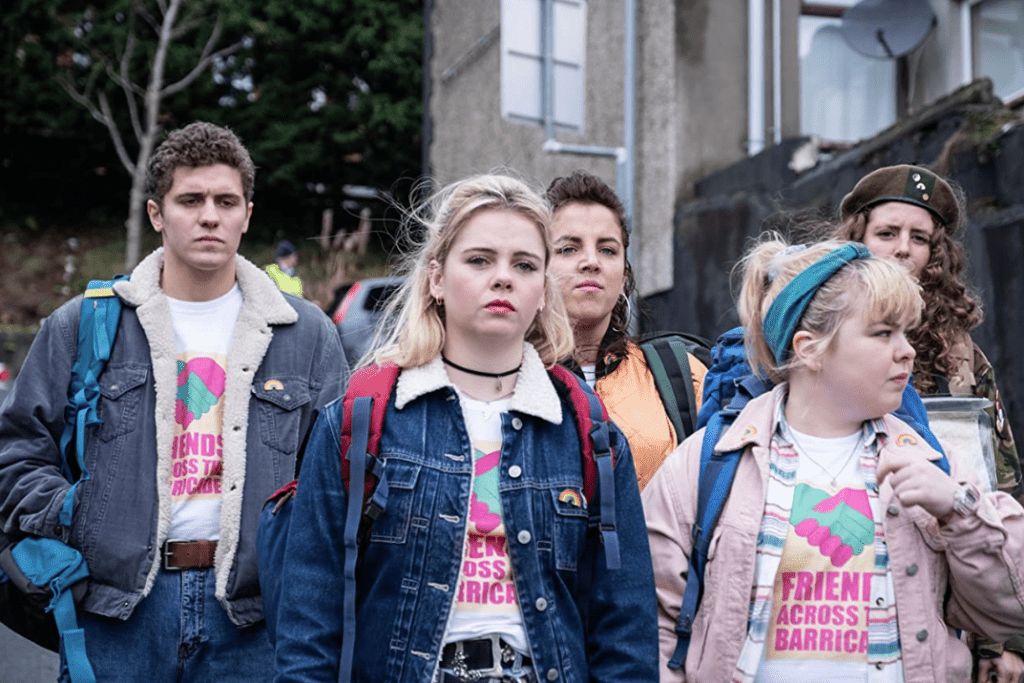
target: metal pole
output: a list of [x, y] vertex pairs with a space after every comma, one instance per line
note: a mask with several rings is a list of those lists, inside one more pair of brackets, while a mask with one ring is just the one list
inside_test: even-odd
[[[627, 0], [626, 4], [624, 61], [625, 65], [624, 88], [624, 147], [625, 159], [617, 162], [626, 177], [619, 195], [623, 202], [626, 214], [627, 228], [632, 232], [634, 213], [635, 167], [635, 127], [636, 57], [636, 9], [635, 0]], [[630, 251], [634, 251], [631, 242]]]
[[543, 0], [542, 5], [543, 16], [542, 47], [543, 60], [542, 65], [543, 70], [542, 99], [543, 114], [546, 140], [552, 140], [554, 136], [554, 17], [553, 0]]

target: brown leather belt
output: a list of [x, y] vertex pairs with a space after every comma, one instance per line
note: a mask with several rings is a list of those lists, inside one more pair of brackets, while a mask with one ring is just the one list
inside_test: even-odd
[[162, 565], [165, 570], [176, 570], [198, 568], [208, 568], [213, 566], [218, 542], [210, 540], [197, 540], [193, 541], [169, 541], [164, 544], [162, 555]]

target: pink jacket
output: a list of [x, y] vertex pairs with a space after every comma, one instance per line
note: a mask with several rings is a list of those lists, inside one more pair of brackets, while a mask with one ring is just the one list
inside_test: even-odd
[[[888, 482], [883, 482], [878, 495], [882, 509], [887, 511], [884, 526], [896, 596], [906, 683], [967, 682], [971, 669], [970, 649], [955, 636], [954, 627], [1000, 639], [1024, 631], [1024, 509], [1006, 493], [986, 494], [974, 514], [954, 520], [940, 529], [935, 519], [918, 506], [904, 507], [895, 500]], [[752, 401], [720, 441], [718, 450], [725, 452], [744, 448], [731, 493], [713, 534], [705, 576], [705, 588], [683, 672], [669, 670], [666, 665], [676, 645], [674, 625], [684, 593], [696, 504], [702, 431], [689, 438], [670, 454], [642, 494], [655, 573], [658, 602], [662, 682], [719, 683], [731, 679], [745, 638], [755, 564], [757, 538], [765, 504], [770, 439], [774, 431], [774, 404], [780, 395], [781, 387]], [[907, 424], [890, 415], [884, 418], [888, 438], [883, 441], [883, 449], [901, 449], [932, 461], [941, 457], [920, 438], [899, 439], [899, 435], [915, 435]], [[955, 455], [949, 454], [953, 478], [962, 483], [974, 478], [972, 473], [959, 471]], [[952, 585], [951, 597], [943, 610], [947, 584]]]

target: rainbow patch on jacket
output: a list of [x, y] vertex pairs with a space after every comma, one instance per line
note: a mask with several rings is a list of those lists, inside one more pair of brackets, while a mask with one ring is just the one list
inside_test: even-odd
[[569, 504], [575, 507], [583, 507], [583, 502], [581, 494], [577, 491], [572, 489], [565, 489], [559, 494], [558, 499], [560, 502]]
[[270, 391], [275, 390], [282, 391], [284, 388], [282, 383], [278, 380], [274, 379], [270, 379], [265, 382], [264, 387], [264, 391]]
[[917, 445], [918, 441], [916, 437], [910, 434], [900, 434], [896, 439], [896, 445], [898, 446]]

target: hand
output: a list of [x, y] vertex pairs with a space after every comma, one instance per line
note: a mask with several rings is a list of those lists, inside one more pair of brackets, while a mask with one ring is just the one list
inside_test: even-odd
[[1000, 657], [994, 658], [983, 658], [979, 660], [978, 673], [975, 683], [988, 683], [992, 682], [1003, 683], [1021, 683], [1024, 679], [1024, 659], [1017, 653], [1010, 651], [1004, 651]]
[[936, 465], [923, 457], [885, 450], [880, 458], [877, 473], [877, 479], [880, 484], [887, 478], [897, 500], [904, 506], [919, 505], [938, 520], [948, 516], [952, 511], [958, 485]]
[[874, 524], [867, 495], [863, 490], [844, 489], [834, 496], [801, 483], [794, 492], [794, 502], [790, 519], [798, 535], [805, 537], [812, 546], [817, 546], [823, 555], [831, 558], [835, 567], [841, 567], [853, 556], [861, 553], [865, 544], [872, 543], [874, 536]]

